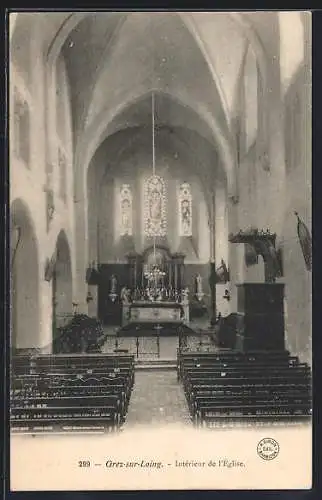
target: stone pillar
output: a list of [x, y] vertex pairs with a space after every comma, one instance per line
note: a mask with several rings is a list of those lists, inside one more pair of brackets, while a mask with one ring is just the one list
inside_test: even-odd
[[172, 262], [170, 259], [167, 263], [168, 269], [168, 289], [173, 288], [173, 275]]
[[184, 288], [185, 284], [185, 280], [184, 265], [183, 260], [180, 264], [180, 289], [182, 290]]
[[212, 285], [211, 286], [211, 322], [213, 323], [216, 319], [217, 314], [216, 297], [216, 235], [216, 198], [214, 194], [211, 203], [212, 203], [211, 214], [211, 236], [212, 246], [211, 251], [212, 249], [211, 256], [211, 267], [210, 272]]
[[178, 268], [176, 258], [173, 263], [174, 271], [174, 289], [177, 289], [178, 287]]
[[[229, 243], [228, 252], [229, 256], [229, 260], [228, 265], [230, 277], [230, 305], [232, 313], [237, 312], [237, 290], [236, 285], [238, 282], [238, 268], [237, 245], [234, 243]], [[238, 201], [239, 201], [237, 197], [229, 197], [228, 214], [228, 223], [229, 233], [235, 234], [239, 231], [238, 224]]]
[[209, 280], [211, 296], [211, 313], [210, 311], [211, 317], [211, 323], [213, 323], [216, 319], [217, 312], [216, 287], [216, 266], [215, 262], [211, 262], [210, 265], [210, 273]]

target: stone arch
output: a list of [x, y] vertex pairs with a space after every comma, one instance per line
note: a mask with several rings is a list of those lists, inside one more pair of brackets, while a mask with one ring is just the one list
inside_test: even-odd
[[39, 299], [40, 287], [39, 253], [35, 227], [29, 208], [25, 202], [18, 197], [12, 202], [10, 210], [10, 236], [11, 292], [11, 347], [14, 349], [33, 349], [39, 346], [40, 338], [40, 303]]
[[56, 242], [56, 259], [52, 279], [52, 283], [53, 333], [54, 338], [58, 328], [64, 325], [71, 317], [73, 313], [73, 298], [72, 275], [72, 268], [70, 246], [65, 231], [62, 229], [59, 233]]
[[[146, 141], [150, 141], [150, 134], [145, 132], [145, 128], [138, 126], [131, 127], [127, 129], [118, 129], [107, 138], [96, 151], [91, 161], [88, 169], [87, 184], [88, 209], [87, 214], [88, 240], [88, 263], [95, 261], [100, 261], [99, 239], [102, 234], [100, 227], [98, 205], [104, 211], [100, 201], [102, 192], [104, 192], [107, 199], [114, 196], [112, 189], [107, 196], [105, 189], [106, 183], [113, 179], [113, 173], [117, 175], [117, 166], [122, 160], [122, 155], [127, 151], [135, 151], [137, 146], [142, 147], [140, 140], [143, 134]], [[226, 178], [222, 166], [218, 161], [215, 148], [211, 146], [210, 139], [204, 137], [192, 129], [186, 128], [182, 125], [177, 127], [170, 124], [158, 129], [158, 145], [161, 137], [162, 147], [167, 147], [169, 152], [183, 158], [183, 164], [188, 161], [195, 167], [194, 171], [188, 171], [188, 177], [192, 175], [198, 177], [198, 185], [203, 197], [205, 205], [205, 213], [208, 219], [213, 215], [213, 197], [212, 190], [217, 189], [218, 181], [226, 193]], [[185, 136], [184, 130], [200, 136], [201, 143], [206, 147], [210, 147], [212, 162], [208, 161], [209, 154], [206, 158], [197, 154], [190, 142], [192, 135]], [[178, 203], [177, 195], [170, 188], [170, 195], [171, 203]], [[140, 212], [140, 217], [143, 217], [142, 207], [137, 207], [137, 198], [135, 194], [133, 203]], [[194, 207], [194, 226], [196, 223], [198, 210]], [[209, 174], [210, 170], [216, 171], [215, 175]], [[141, 245], [140, 240], [135, 240], [137, 245]], [[117, 220], [113, 230], [119, 226]], [[171, 245], [175, 248], [176, 243], [172, 241]], [[228, 222], [226, 216], [225, 221], [228, 230]], [[134, 242], [127, 239], [128, 245]], [[134, 216], [134, 228], [137, 223]], [[215, 160], [216, 169], [212, 168]], [[121, 141], [117, 136], [123, 136]], [[122, 246], [121, 254], [125, 251]], [[114, 234], [118, 234], [117, 228]], [[198, 198], [198, 194], [194, 199]]]
[[[107, 136], [112, 133], [106, 134], [109, 125], [112, 125], [114, 120], [129, 107], [147, 97], [153, 90], [140, 89], [132, 94], [127, 100], [112, 110], [103, 110], [96, 121], [89, 126], [83, 137], [83, 140], [75, 154], [75, 165], [76, 173], [74, 176], [74, 189], [76, 200], [76, 233], [88, 235], [88, 205], [86, 184], [87, 180], [87, 172], [90, 161], [98, 147]], [[204, 109], [199, 104], [199, 109], [195, 109], [188, 100], [171, 93], [170, 98], [188, 109], [202, 120], [210, 131], [217, 145], [221, 154], [221, 160], [226, 169], [228, 193], [231, 198], [235, 198], [237, 189], [235, 172], [235, 150], [234, 145], [227, 140], [223, 135], [219, 126], [209, 111]], [[79, 262], [80, 271], [84, 273], [85, 265], [88, 261], [88, 245], [84, 245], [84, 257], [81, 263]], [[165, 94], [167, 94], [158, 90], [156, 91]]]
[[[123, 102], [111, 110], [104, 108], [94, 121], [88, 128], [76, 152], [75, 159], [75, 167], [81, 165], [85, 170], [81, 176], [75, 176], [76, 182], [83, 182], [86, 178], [86, 171], [93, 154], [105, 138], [109, 136], [108, 128], [118, 116], [129, 108], [143, 100], [152, 93], [153, 89], [147, 90], [145, 88], [133, 90], [132, 94], [126, 97]], [[168, 93], [159, 89], [155, 89], [155, 93], [164, 95], [178, 104], [188, 109], [203, 122], [210, 132], [214, 141], [218, 148], [222, 162], [225, 167], [228, 181], [228, 188], [232, 196], [235, 195], [236, 186], [235, 171], [235, 146], [230, 137], [227, 138], [222, 132], [220, 127], [210, 112], [200, 105], [193, 106], [190, 101], [183, 96], [172, 92]]]
[[244, 34], [248, 41], [256, 56], [261, 77], [263, 81], [263, 86], [266, 91], [268, 91], [269, 85], [269, 70], [268, 70], [270, 61], [268, 55], [265, 50], [262, 42], [252, 25], [250, 19], [247, 20], [243, 13], [233, 12], [235, 13], [230, 13], [231, 18], [233, 19], [236, 24], [237, 28]]
[[[269, 60], [268, 56], [265, 52], [262, 42], [256, 32], [253, 28], [252, 23], [243, 13], [227, 12], [227, 15], [233, 20], [237, 27], [249, 40], [257, 56], [262, 77], [266, 87], [268, 88], [268, 77], [269, 73], [268, 69]], [[46, 56], [48, 67], [51, 67], [61, 51], [64, 43], [69, 35], [79, 24], [84, 19], [92, 13], [87, 12], [75, 12], [69, 14], [62, 22], [54, 37], [48, 45]], [[201, 36], [198, 32], [197, 28], [193, 19], [189, 13], [177, 13], [185, 27], [186, 27], [193, 37], [207, 63], [219, 93], [226, 118], [228, 118], [227, 107], [225, 104], [225, 96], [219, 80]], [[21, 14], [10, 13], [10, 17], [12, 17], [10, 32], [10, 38], [11, 38], [23, 19]], [[128, 14], [125, 14], [120, 23], [117, 23], [116, 29], [123, 23]], [[101, 64], [98, 64], [98, 72], [99, 72]], [[103, 54], [101, 60], [104, 61]]]
[[[47, 51], [47, 61], [49, 66], [53, 63], [58, 56], [61, 50], [63, 45], [71, 31], [76, 28], [83, 19], [91, 13], [82, 12], [84, 13], [70, 13], [63, 21], [55, 36], [52, 40]], [[253, 46], [259, 61], [260, 66], [264, 81], [267, 81], [266, 72], [266, 65], [267, 59], [261, 43], [256, 33], [253, 29], [250, 21], [245, 18], [242, 13], [227, 13], [233, 20], [238, 28], [247, 36]], [[206, 49], [203, 42], [201, 35], [197, 33], [196, 27], [191, 17], [184, 13], [178, 13], [182, 21], [194, 38], [202, 54], [206, 61], [218, 90], [226, 116], [227, 116], [227, 109], [225, 105], [224, 95], [217, 77], [213, 68]], [[19, 18], [17, 13], [17, 19], [15, 19], [15, 25], [12, 29], [17, 29]], [[231, 196], [235, 197], [237, 193], [232, 193]], [[75, 165], [78, 165], [76, 160]]]
[[32, 64], [31, 60], [32, 54], [32, 40], [33, 20], [30, 13], [26, 13], [22, 14], [16, 14], [11, 22], [11, 13], [9, 20], [10, 35], [9, 52], [10, 65], [12, 62], [19, 72], [19, 76], [26, 88], [30, 91], [32, 84]]
[[70, 33], [85, 17], [90, 14], [87, 12], [75, 12], [69, 14], [62, 23], [51, 42], [48, 48], [46, 56], [47, 56], [47, 62], [49, 67], [52, 67], [62, 49], [64, 43]]
[[[236, 26], [248, 39], [252, 45], [257, 56], [262, 76], [265, 82], [267, 82], [267, 64], [269, 60], [266, 54], [260, 39], [253, 28], [251, 22], [241, 13], [233, 13], [227, 12], [227, 15], [235, 22]], [[49, 66], [51, 66], [59, 54], [66, 40], [69, 35], [90, 12], [77, 12], [69, 14], [62, 23], [50, 44], [47, 51], [47, 61]], [[224, 93], [219, 80], [212, 63], [209, 57], [208, 52], [193, 20], [190, 13], [177, 13], [183, 23], [195, 40], [202, 54], [206, 61], [218, 90], [226, 117], [228, 118], [227, 106], [226, 106]], [[117, 23], [116, 29], [124, 22], [128, 14], [125, 14], [120, 23]], [[98, 76], [101, 66], [99, 63], [97, 70], [98, 72], [96, 76]], [[101, 62], [104, 63], [104, 52], [101, 58]]]
[[[83, 151], [88, 150], [87, 161], [91, 158], [91, 153], [95, 152], [95, 147], [89, 148], [90, 141], [88, 136], [84, 135], [81, 143], [76, 151], [77, 155], [74, 162], [76, 183], [80, 182], [81, 186], [79, 186], [75, 193], [75, 201], [78, 213], [81, 217], [81, 221], [76, 222], [77, 227], [76, 229], [79, 234], [86, 234], [87, 217], [86, 214], [86, 172], [87, 164], [84, 160]], [[64, 21], [48, 49], [47, 59], [48, 63], [56, 58], [60, 51], [68, 35], [88, 13], [71, 13]], [[262, 50], [263, 46], [254, 29], [251, 21], [242, 14], [228, 13], [239, 27], [256, 46], [256, 54], [259, 54], [261, 58], [259, 63], [263, 74], [268, 67], [270, 63], [268, 55]], [[233, 141], [231, 137], [223, 138], [228, 144], [225, 151], [225, 146], [221, 145], [223, 154], [227, 168], [231, 171], [232, 182], [228, 185], [230, 199], [234, 201], [238, 200], [237, 189], [235, 175], [235, 157]], [[263, 78], [266, 83], [265, 87], [269, 88], [269, 71], [266, 72], [267, 76]], [[196, 37], [196, 34], [191, 25], [187, 26], [187, 20], [184, 23], [190, 31]], [[79, 176], [80, 171], [78, 170], [85, 162], [86, 166], [81, 175]], [[77, 267], [77, 275], [83, 271], [83, 264], [79, 264], [81, 268]], [[223, 142], [222, 132], [219, 127], [219, 133], [217, 137]], [[209, 56], [205, 59], [209, 65]], [[229, 135], [228, 129], [225, 134]], [[205, 58], [205, 51], [202, 52]], [[209, 117], [214, 121], [213, 116]], [[111, 121], [111, 116], [107, 121]], [[213, 74], [214, 69], [210, 71]], [[96, 129], [93, 134], [97, 133]], [[200, 39], [203, 36], [199, 35]]]

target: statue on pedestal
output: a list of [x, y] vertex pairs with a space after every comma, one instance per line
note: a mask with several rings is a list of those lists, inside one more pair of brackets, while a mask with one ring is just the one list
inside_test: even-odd
[[123, 305], [129, 305], [131, 301], [130, 300], [130, 290], [125, 286], [124, 286], [121, 291], [120, 295], [120, 299]]
[[198, 273], [195, 279], [196, 287], [196, 296], [199, 301], [201, 301], [202, 300], [204, 296], [202, 284], [202, 278], [200, 274], [201, 273]]
[[114, 274], [111, 276], [110, 287], [110, 291], [109, 296], [113, 303], [117, 298], [117, 279], [115, 275]]

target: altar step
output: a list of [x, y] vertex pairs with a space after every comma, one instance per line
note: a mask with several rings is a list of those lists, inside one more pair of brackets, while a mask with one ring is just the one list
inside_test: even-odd
[[166, 371], [172, 370], [176, 370], [177, 368], [177, 363], [172, 360], [153, 359], [151, 360], [136, 360], [135, 363], [135, 370], [168, 370]]

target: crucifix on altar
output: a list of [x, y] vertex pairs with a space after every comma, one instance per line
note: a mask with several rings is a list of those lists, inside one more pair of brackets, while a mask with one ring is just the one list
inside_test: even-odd
[[153, 259], [151, 267], [145, 271], [144, 276], [146, 279], [148, 284], [147, 289], [148, 296], [154, 300], [162, 299], [162, 293], [165, 289], [165, 282], [164, 282], [166, 274], [159, 266], [157, 263], [156, 251], [155, 240], [154, 236], [153, 253]]

